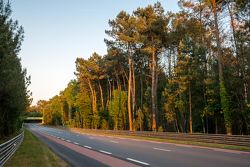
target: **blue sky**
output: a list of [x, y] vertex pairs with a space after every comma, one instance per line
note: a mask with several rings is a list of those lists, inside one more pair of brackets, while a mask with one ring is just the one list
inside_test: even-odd
[[[74, 74], [75, 68], [75, 61], [77, 57], [82, 57], [87, 58], [94, 52], [104, 55], [106, 52], [106, 47], [104, 42], [105, 34], [105, 29], [108, 29], [108, 19], [114, 19], [121, 10], [124, 10], [130, 13], [138, 7], [144, 7], [150, 4], [157, 2], [156, 0], [72, 0], [12, 0], [11, 2], [13, 11], [12, 18], [18, 20], [19, 24], [23, 26], [25, 31], [25, 37], [20, 55], [23, 67], [27, 68], [28, 74], [31, 75], [31, 84], [30, 89], [33, 94], [33, 105], [40, 99], [47, 100], [57, 94], [66, 87], [69, 81], [75, 78]], [[166, 11], [177, 11], [178, 9], [177, 0], [160, 0], [161, 3]]]

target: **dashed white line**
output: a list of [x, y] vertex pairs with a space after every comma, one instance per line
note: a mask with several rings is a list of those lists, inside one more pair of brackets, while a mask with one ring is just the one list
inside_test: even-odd
[[137, 139], [132, 139], [130, 140], [137, 141], [141, 141]]
[[111, 140], [110, 141], [110, 142], [115, 143], [119, 143], [119, 142]]
[[64, 141], [66, 139], [62, 138], [60, 139]]
[[72, 142], [70, 140], [66, 140], [68, 142]]
[[163, 151], [168, 152], [172, 151], [167, 149], [156, 148], [154, 147], [153, 149]]
[[147, 142], [153, 143], [162, 144], [162, 142], [153, 141], [149, 141]]
[[74, 144], [79, 145], [79, 143], [75, 142], [74, 143]]
[[59, 139], [60, 139], [60, 137], [56, 137]]
[[88, 146], [84, 146], [85, 148], [92, 149], [92, 147]]
[[98, 150], [101, 152], [106, 154], [111, 155], [112, 153], [102, 150]]
[[137, 160], [130, 158], [126, 158], [127, 160], [139, 163], [145, 165], [149, 166], [151, 164]]

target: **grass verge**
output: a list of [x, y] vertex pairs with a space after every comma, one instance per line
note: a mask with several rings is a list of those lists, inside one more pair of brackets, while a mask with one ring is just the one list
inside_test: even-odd
[[27, 129], [23, 129], [25, 130], [25, 135], [24, 139], [22, 143], [12, 158], [7, 162], [5, 166], [8, 167], [68, 167], [67, 163], [61, 159], [55, 154], [43, 143], [34, 135], [29, 131]]

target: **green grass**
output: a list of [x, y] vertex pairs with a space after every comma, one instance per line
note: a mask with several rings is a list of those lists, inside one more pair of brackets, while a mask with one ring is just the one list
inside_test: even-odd
[[7, 162], [5, 166], [8, 167], [67, 167], [68, 165], [61, 159], [56, 155], [43, 143], [34, 135], [29, 131], [25, 129], [25, 135], [24, 139], [22, 143], [12, 158]]

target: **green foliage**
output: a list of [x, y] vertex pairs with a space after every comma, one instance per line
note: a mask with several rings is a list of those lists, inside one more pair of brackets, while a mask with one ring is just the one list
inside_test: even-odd
[[114, 90], [113, 92], [113, 96], [112, 100], [108, 102], [108, 109], [110, 117], [112, 121], [112, 123], [114, 130], [121, 130], [126, 129], [127, 125], [127, 121], [126, 123], [127, 117], [127, 95], [125, 91]]
[[[36, 111], [43, 112], [46, 124], [64, 124], [74, 127], [112, 129], [147, 130], [157, 130], [157, 125], [159, 131], [193, 132], [214, 133], [224, 133], [232, 131], [233, 134], [250, 134], [250, 115], [249, 109], [250, 93], [249, 89], [250, 77], [249, 17], [249, 3], [241, 0], [234, 1], [215, 1], [216, 5], [207, 0], [201, 1], [190, 1], [182, 0], [178, 2], [182, 10], [176, 13], [165, 12], [160, 3], [156, 3], [143, 8], [138, 8], [130, 13], [123, 11], [119, 12], [115, 19], [109, 21], [110, 29], [105, 32], [110, 38], [105, 40], [108, 49], [106, 55], [101, 56], [94, 52], [88, 59], [76, 58], [76, 80], [70, 82], [67, 87], [60, 93], [59, 97], [55, 97], [47, 101], [40, 101]], [[215, 26], [215, 23], [221, 24], [221, 20], [209, 13], [216, 13], [218, 18], [224, 17], [223, 24], [231, 20], [231, 28], [227, 27], [224, 31], [220, 31], [220, 27]]]
[[26, 76], [26, 70], [22, 68], [19, 56], [17, 56], [20, 50], [21, 43], [23, 39], [23, 27], [18, 26], [18, 22], [11, 19], [11, 13], [10, 2], [6, 3], [2, 0], [0, 0], [0, 138], [4, 136], [8, 136], [10, 135], [20, 128], [20, 116], [22, 112], [24, 112], [29, 104], [29, 93], [27, 89], [30, 82], [30, 78]]
[[229, 103], [228, 96], [226, 89], [224, 85], [224, 84], [223, 82], [220, 86], [220, 92], [221, 102], [222, 110], [224, 114], [225, 124], [226, 128], [230, 128], [231, 130], [232, 126], [232, 119], [230, 109]]

